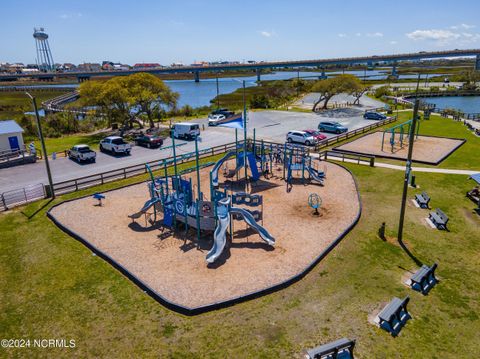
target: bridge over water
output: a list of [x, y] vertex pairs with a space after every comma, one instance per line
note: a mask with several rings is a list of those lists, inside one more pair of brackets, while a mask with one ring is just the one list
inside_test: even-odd
[[323, 69], [318, 78], [326, 78], [324, 68], [328, 65], [352, 65], [365, 64], [370, 67], [375, 63], [382, 62], [391, 64], [392, 68], [392, 76], [397, 76], [397, 63], [401, 61], [411, 61], [444, 58], [475, 57], [475, 70], [480, 71], [480, 49], [470, 49], [462, 50], [454, 49], [456, 50], [429, 52], [421, 51], [423, 52], [387, 55], [339, 58], [308, 60], [249, 63], [239, 64], [228, 64], [200, 66], [163, 67], [146, 69], [91, 71], [57, 72], [53, 72], [30, 74], [0, 74], [0, 81], [13, 81], [23, 78], [29, 78], [42, 80], [53, 80], [54, 78], [71, 77], [76, 77], [79, 82], [87, 80], [93, 77], [104, 76], [123, 76], [141, 72], [156, 74], [191, 73], [197, 83], [200, 79], [200, 74], [207, 72], [220, 72], [232, 70], [251, 70], [256, 72], [258, 81], [260, 79], [262, 69], [291, 68], [315, 67]]

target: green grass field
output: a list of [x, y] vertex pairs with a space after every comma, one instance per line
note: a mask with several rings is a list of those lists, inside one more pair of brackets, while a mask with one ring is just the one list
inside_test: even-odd
[[[426, 264], [439, 263], [437, 272], [440, 282], [426, 297], [411, 290], [401, 283], [401, 277], [416, 269], [415, 263], [401, 248], [395, 240], [404, 172], [351, 164], [345, 164], [357, 178], [363, 203], [363, 210], [360, 222], [333, 251], [302, 280], [284, 290], [228, 308], [192, 317], [183, 316], [168, 310], [143, 293], [139, 288], [103, 260], [95, 256], [84, 246], [61, 231], [45, 217], [45, 212], [54, 203], [85, 194], [102, 191], [139, 180], [131, 179], [63, 196], [52, 203], [43, 201], [0, 214], [0, 274], [0, 333], [2, 338], [55, 338], [76, 339], [76, 349], [0, 349], [4, 357], [114, 357], [222, 358], [227, 357], [243, 358], [300, 357], [301, 350], [342, 337], [357, 338], [356, 358], [441, 358], [476, 357], [480, 324], [480, 272], [478, 256], [480, 248], [480, 216], [473, 211], [475, 205], [464, 196], [474, 185], [466, 176], [416, 173], [419, 190], [409, 190], [409, 199], [417, 192], [426, 190], [432, 198], [430, 206], [442, 208], [450, 218], [449, 232], [432, 230], [423, 223], [428, 211], [415, 208], [410, 202], [407, 207], [404, 239], [412, 254]], [[394, 296], [402, 297], [410, 294], [409, 311], [413, 317], [396, 339], [368, 322], [368, 315]], [[467, 137], [468, 132], [462, 125], [446, 119], [433, 119], [421, 129], [436, 135], [446, 132], [451, 136]], [[480, 138], [469, 138], [458, 158], [453, 157], [449, 165], [463, 166], [471, 151], [479, 148]], [[376, 236], [381, 222], [386, 222], [388, 240], [384, 242]]]

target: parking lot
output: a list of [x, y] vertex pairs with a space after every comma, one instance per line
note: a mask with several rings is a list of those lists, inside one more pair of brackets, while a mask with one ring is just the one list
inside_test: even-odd
[[[317, 129], [320, 121], [337, 121], [351, 130], [363, 127], [375, 122], [371, 120], [366, 120], [362, 117], [366, 107], [351, 109], [338, 109], [319, 113], [283, 111], [267, 111], [249, 112], [248, 119], [248, 135], [253, 137], [253, 128], [257, 129], [255, 138], [284, 143], [287, 131], [294, 130]], [[149, 149], [142, 147], [134, 146], [130, 156], [115, 156], [97, 151], [97, 158], [96, 163], [80, 164], [67, 158], [59, 158], [50, 161], [54, 182], [60, 182], [122, 168], [173, 156], [172, 148], [162, 149], [172, 144], [170, 139], [166, 139], [161, 149]], [[38, 183], [48, 183], [43, 160], [34, 164], [24, 165], [0, 170], [0, 193]], [[235, 129], [219, 127], [207, 127], [207, 118], [196, 120], [206, 129], [202, 131], [199, 140], [199, 150], [232, 142], [235, 140]], [[194, 142], [177, 140], [176, 144], [184, 144], [177, 148], [177, 153], [181, 154], [194, 151]], [[238, 130], [239, 139], [243, 138], [243, 130]], [[336, 134], [326, 134], [329, 138]]]

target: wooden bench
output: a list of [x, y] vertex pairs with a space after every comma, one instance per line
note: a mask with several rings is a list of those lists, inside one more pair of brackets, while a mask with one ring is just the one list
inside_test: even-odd
[[334, 359], [339, 358], [353, 358], [353, 351], [355, 344], [355, 340], [350, 340], [346, 338], [342, 338], [333, 342], [328, 343], [314, 348], [307, 351], [306, 359], [323, 359], [330, 358]]
[[448, 216], [441, 210], [438, 207], [435, 211], [430, 213], [429, 217], [431, 221], [435, 224], [438, 229], [447, 229], [447, 224], [449, 220]]
[[409, 295], [403, 299], [400, 299], [396, 297], [393, 298], [392, 301], [387, 304], [378, 315], [380, 327], [390, 332], [394, 336], [398, 333], [405, 322], [410, 319], [410, 315], [407, 310], [407, 305], [409, 301]]
[[428, 208], [430, 200], [430, 198], [426, 192], [422, 192], [421, 194], [417, 194], [415, 195], [415, 199], [418, 204], [421, 208]]
[[437, 263], [434, 263], [431, 267], [424, 265], [414, 273], [410, 279], [410, 286], [414, 289], [414, 287], [420, 287], [422, 294], [428, 293], [428, 290], [438, 281], [435, 277], [435, 271], [437, 267]]

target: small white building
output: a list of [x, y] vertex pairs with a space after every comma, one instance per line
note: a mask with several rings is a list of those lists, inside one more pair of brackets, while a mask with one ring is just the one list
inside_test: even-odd
[[24, 145], [23, 134], [24, 130], [18, 125], [16, 121], [12, 120], [0, 120], [0, 152], [19, 150], [24, 150]]

